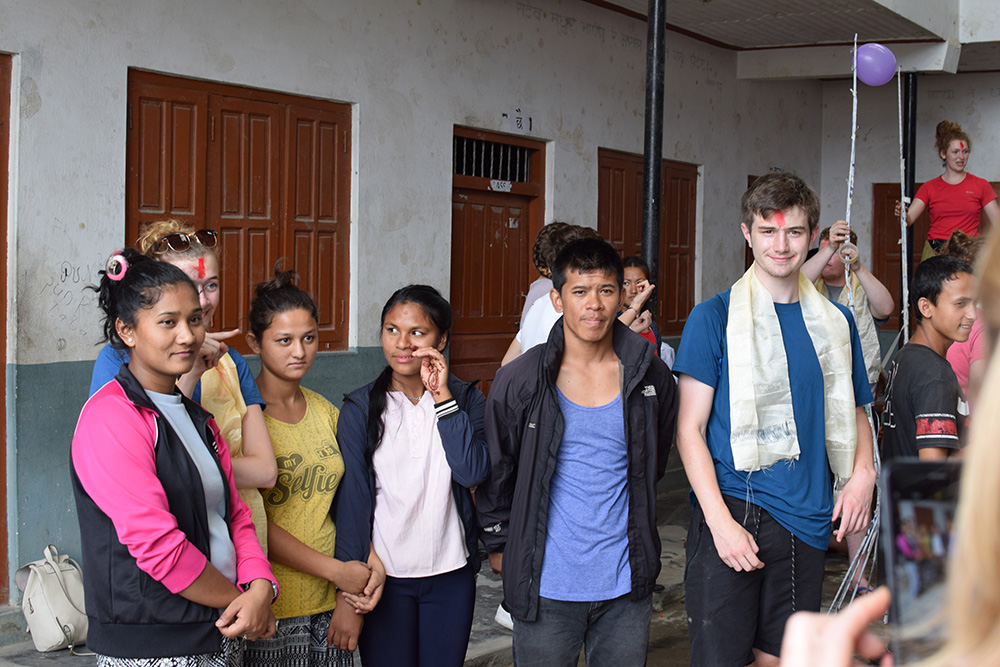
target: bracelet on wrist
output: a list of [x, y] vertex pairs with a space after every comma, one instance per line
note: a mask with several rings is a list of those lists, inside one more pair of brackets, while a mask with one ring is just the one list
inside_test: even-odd
[[[260, 578], [265, 581], [266, 581], [270, 584], [272, 591], [272, 603], [277, 599], [279, 591], [278, 586], [274, 581], [264, 578]], [[251, 585], [256, 579], [240, 586], [244, 592], [249, 590]]]

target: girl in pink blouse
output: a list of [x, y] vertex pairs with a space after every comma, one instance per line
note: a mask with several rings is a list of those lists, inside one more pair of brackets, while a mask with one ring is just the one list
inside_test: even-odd
[[336, 559], [367, 561], [372, 550], [380, 557], [387, 576], [380, 597], [340, 594], [348, 604], [337, 603], [333, 617], [333, 636], [337, 646], [351, 650], [360, 635], [361, 659], [366, 667], [460, 667], [464, 662], [474, 609], [478, 530], [470, 489], [487, 479], [490, 461], [483, 428], [485, 398], [474, 384], [451, 377], [444, 355], [452, 322], [451, 305], [432, 287], [414, 284], [396, 291], [382, 309], [381, 343], [388, 365], [375, 381], [349, 394], [340, 413], [337, 436], [345, 462], [345, 474], [336, 498]]

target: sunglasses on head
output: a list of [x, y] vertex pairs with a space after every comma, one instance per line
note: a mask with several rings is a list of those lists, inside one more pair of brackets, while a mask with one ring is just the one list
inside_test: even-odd
[[217, 245], [218, 237], [217, 232], [207, 229], [203, 229], [190, 234], [179, 232], [169, 234], [161, 238], [157, 243], [155, 247], [155, 252], [162, 252], [167, 248], [175, 252], [185, 252], [190, 248], [193, 241], [206, 248], [213, 248]]

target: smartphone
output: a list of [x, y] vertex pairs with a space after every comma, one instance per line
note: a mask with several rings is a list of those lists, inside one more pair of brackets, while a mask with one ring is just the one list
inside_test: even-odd
[[943, 631], [947, 562], [954, 545], [953, 528], [957, 507], [961, 463], [955, 460], [925, 461], [914, 459], [901, 459], [886, 463], [879, 482], [882, 494], [881, 513], [881, 549], [887, 582], [892, 594], [890, 613], [890, 647], [897, 665], [911, 664], [931, 655], [941, 647], [944, 636]]

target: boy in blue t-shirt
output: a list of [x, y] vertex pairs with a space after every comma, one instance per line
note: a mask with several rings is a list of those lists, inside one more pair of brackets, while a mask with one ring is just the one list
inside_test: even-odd
[[[754, 254], [755, 264], [734, 287], [695, 307], [687, 321], [674, 368], [679, 375], [678, 449], [697, 502], [687, 541], [686, 598], [692, 665], [777, 666], [785, 623], [795, 610], [819, 610], [826, 549], [832, 522], [840, 519], [837, 538], [866, 529], [875, 479], [871, 435], [863, 406], [872, 400], [857, 328], [848, 310], [821, 297], [799, 271], [818, 226], [819, 202], [815, 192], [797, 176], [775, 171], [757, 180], [742, 197], [742, 231]], [[832, 472], [847, 482], [834, 503]], [[831, 331], [846, 342], [837, 352], [828, 353]], [[746, 433], [760, 463], [746, 464]], [[857, 426], [855, 452], [836, 446], [846, 439], [855, 444], [851, 423]], [[754, 397], [749, 422], [745, 396]], [[846, 379], [839, 385], [832, 379], [838, 372]], [[743, 378], [730, 387], [733, 371]]]

